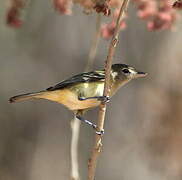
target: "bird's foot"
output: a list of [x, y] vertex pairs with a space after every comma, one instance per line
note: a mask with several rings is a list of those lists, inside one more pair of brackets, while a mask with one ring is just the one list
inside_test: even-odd
[[106, 103], [110, 102], [110, 97], [108, 96], [100, 96], [96, 99], [104, 103]]
[[107, 103], [110, 101], [110, 97], [108, 96], [96, 96], [94, 97], [86, 97], [88, 98], [84, 97], [79, 97], [77, 98], [81, 101], [91, 99], [97, 99], [97, 100], [102, 102]]
[[96, 125], [93, 123], [85, 119], [81, 116], [77, 115], [76, 117], [78, 117], [76, 118], [83, 122], [87, 124], [93, 128], [96, 132], [97, 135], [103, 135], [104, 133], [104, 129], [99, 131], [97, 125]]
[[104, 135], [104, 129], [100, 130], [102, 131], [97, 131], [96, 129], [96, 134], [101, 136]]

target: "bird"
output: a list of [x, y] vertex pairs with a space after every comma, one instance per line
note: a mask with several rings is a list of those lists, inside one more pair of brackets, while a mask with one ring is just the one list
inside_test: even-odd
[[104, 130], [97, 131], [97, 125], [83, 118], [85, 112], [100, 105], [101, 102], [108, 102], [113, 95], [119, 90], [119, 88], [123, 86], [130, 81], [137, 78], [144, 77], [148, 74], [137, 70], [135, 68], [129, 65], [123, 64], [113, 64], [111, 67], [109, 84], [110, 88], [109, 94], [107, 97], [103, 96], [105, 80], [105, 70], [99, 70], [89, 72], [85, 72], [72, 76], [72, 77], [62, 81], [59, 83], [46, 89], [41, 91], [23, 94], [11, 97], [8, 102], [12, 103], [32, 99], [44, 99], [56, 102], [61, 104], [65, 106], [74, 113], [77, 118], [82, 121], [93, 127], [98, 135], [104, 134]]

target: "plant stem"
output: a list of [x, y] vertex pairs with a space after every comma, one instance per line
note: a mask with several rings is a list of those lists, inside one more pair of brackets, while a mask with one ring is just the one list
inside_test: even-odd
[[87, 64], [85, 68], [85, 71], [88, 71], [92, 69], [95, 58], [97, 51], [98, 43], [99, 45], [100, 36], [101, 20], [101, 15], [99, 14], [97, 14], [96, 23], [96, 29], [92, 42], [91, 48], [90, 50], [88, 59]]
[[[117, 19], [115, 30], [109, 47], [108, 54], [105, 67], [105, 80], [104, 91], [103, 95], [106, 96], [108, 96], [109, 95], [110, 87], [109, 88], [110, 74], [111, 68], [114, 52], [115, 54], [115, 49], [117, 45], [118, 41], [118, 37], [120, 29], [120, 24], [123, 16], [127, 8], [129, 1], [130, 0], [123, 0], [123, 2], [120, 9], [119, 15]], [[102, 138], [101, 136], [96, 134], [95, 137], [95, 142], [92, 151], [91, 158], [89, 159], [88, 166], [88, 180], [94, 180], [96, 168], [97, 163], [99, 155], [101, 151], [102, 145]], [[106, 109], [106, 103], [102, 102], [99, 107], [98, 124], [97, 122], [98, 131], [100, 131], [104, 128], [104, 124]]]
[[77, 119], [75, 115], [74, 114], [74, 118], [71, 122], [71, 129], [72, 133], [71, 142], [71, 180], [78, 180], [80, 179], [79, 172], [78, 154], [78, 144], [80, 128], [80, 124], [81, 122]]
[[[78, 145], [80, 129], [80, 120], [78, 120], [74, 115], [74, 119], [71, 122], [71, 132], [72, 130], [71, 145], [71, 180], [80, 180], [79, 170], [78, 155]], [[100, 37], [101, 18], [101, 17], [100, 13], [99, 15], [98, 13], [96, 20], [96, 30], [94, 35], [93, 38], [89, 54], [87, 64], [85, 68], [85, 71], [87, 71], [91, 70], [94, 62]]]

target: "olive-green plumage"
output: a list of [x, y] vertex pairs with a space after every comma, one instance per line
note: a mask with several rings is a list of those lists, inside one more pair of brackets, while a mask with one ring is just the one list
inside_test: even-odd
[[[52, 87], [50, 87], [45, 90], [33, 93], [24, 94], [16, 96], [10, 98], [10, 102], [16, 102], [31, 99], [46, 99], [57, 102], [64, 105], [69, 109], [73, 111], [83, 111], [97, 106], [101, 103], [97, 98], [93, 98], [103, 96], [104, 84], [105, 78], [105, 74], [104, 70], [100, 70], [102, 71], [97, 71], [82, 73], [74, 76]], [[110, 87], [111, 88], [109, 96], [113, 96], [119, 88], [131, 80], [140, 77], [146, 76], [146, 73], [140, 72], [130, 66], [123, 64], [114, 64], [111, 69]], [[81, 98], [90, 98], [85, 100], [81, 100]]]

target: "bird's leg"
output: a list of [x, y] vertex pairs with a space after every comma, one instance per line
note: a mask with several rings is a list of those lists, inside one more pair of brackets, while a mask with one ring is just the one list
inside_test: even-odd
[[81, 116], [80, 115], [76, 115], [76, 118], [85, 123], [93, 127], [93, 129], [95, 129], [96, 130], [96, 134], [101, 135], [105, 134], [104, 133], [104, 130], [98, 131], [97, 132], [97, 125], [96, 125], [93, 123], [85, 119]]
[[110, 101], [110, 97], [108, 96], [96, 96], [92, 97], [79, 97], [77, 98], [81, 101], [91, 99], [97, 99], [99, 101], [105, 102], [106, 103]]

